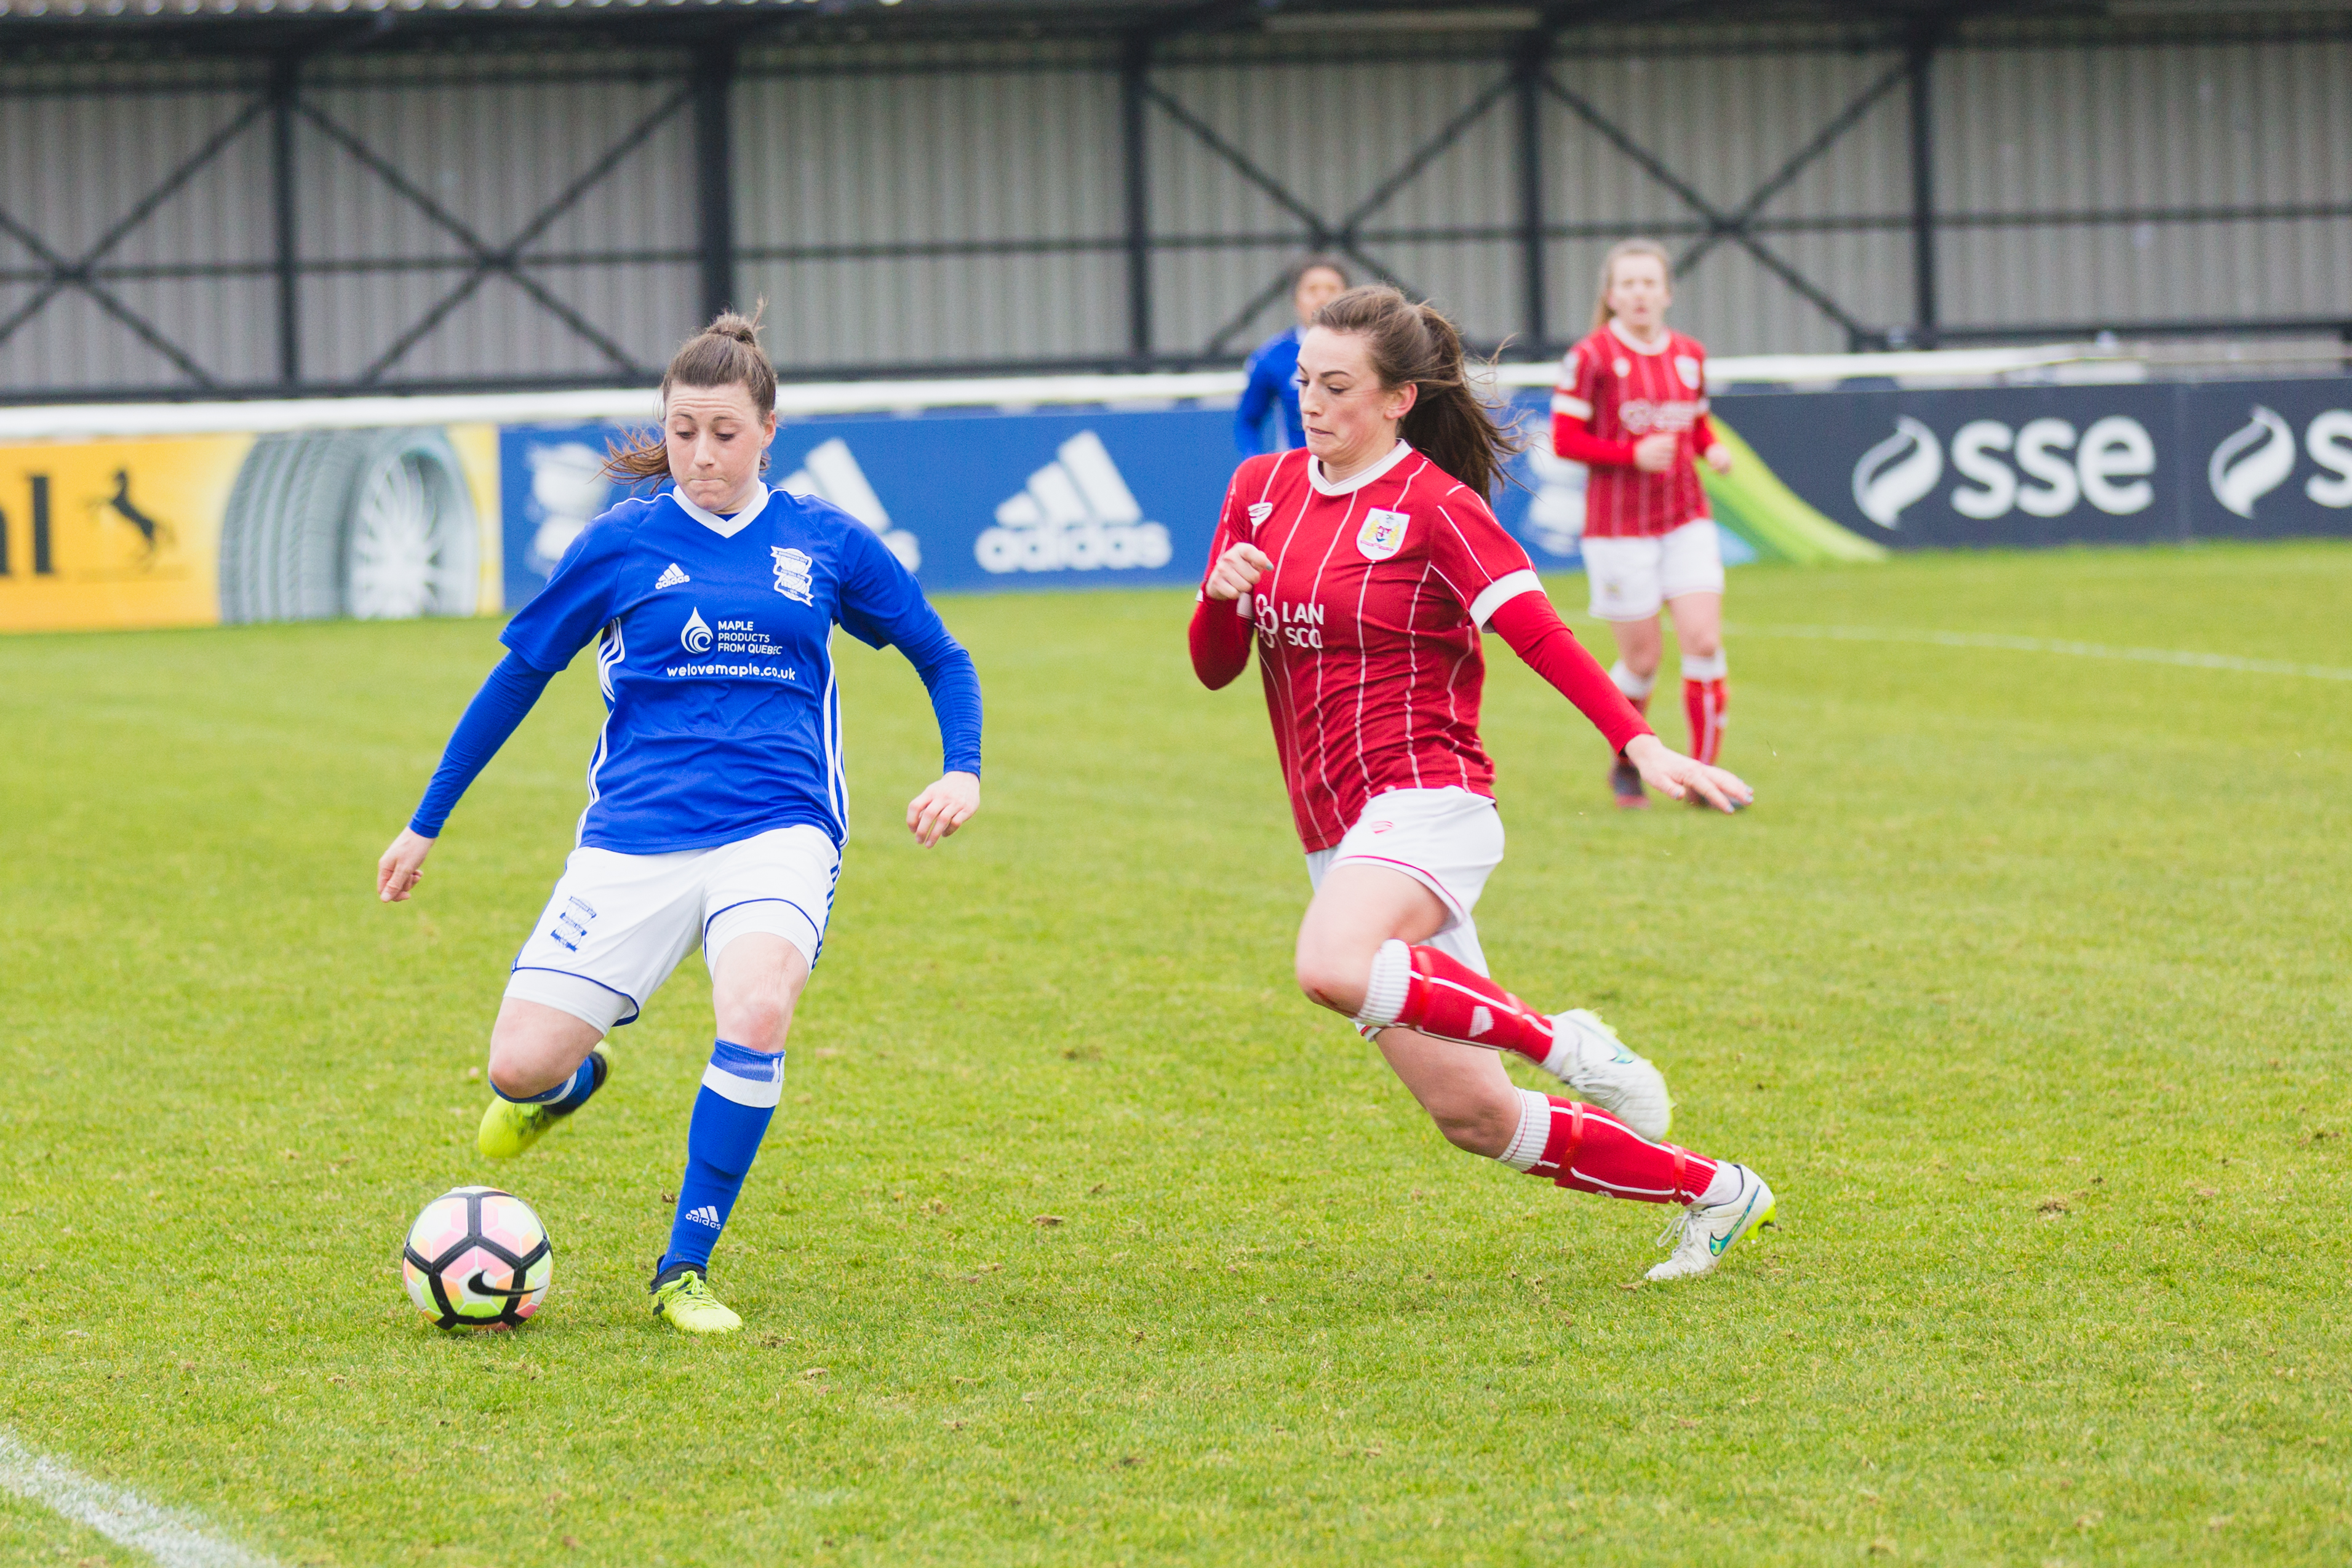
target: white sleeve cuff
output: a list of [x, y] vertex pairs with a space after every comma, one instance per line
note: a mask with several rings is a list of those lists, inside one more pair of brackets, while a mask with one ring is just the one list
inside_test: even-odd
[[1470, 607], [1469, 612], [1474, 624], [1481, 631], [1485, 630], [1495, 612], [1507, 601], [1526, 592], [1543, 592], [1540, 580], [1532, 570], [1520, 570], [1507, 574], [1495, 580], [1478, 595]]
[[1591, 403], [1564, 392], [1556, 392], [1551, 400], [1551, 413], [1589, 420], [1592, 414], [1592, 407]]

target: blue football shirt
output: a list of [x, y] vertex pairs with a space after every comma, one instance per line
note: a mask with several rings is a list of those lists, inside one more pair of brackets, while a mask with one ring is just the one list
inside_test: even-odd
[[[873, 647], [930, 648], [953, 644], [911, 574], [863, 523], [824, 501], [772, 490], [762, 507], [722, 518], [672, 493], [625, 501], [593, 520], [564, 555], [542, 590], [509, 622], [501, 641], [537, 670], [561, 671], [593, 637], [608, 715], [588, 767], [589, 802], [579, 825], [581, 845], [640, 854], [712, 847], [785, 826], [817, 825], [841, 842], [847, 834], [840, 713], [829, 642], [835, 623]], [[948, 768], [978, 771], [977, 723], [970, 737], [948, 737]]]
[[1295, 328], [1276, 335], [1259, 347], [1246, 361], [1244, 391], [1236, 410], [1235, 442], [1246, 456], [1265, 452], [1265, 432], [1268, 413], [1278, 407], [1286, 447], [1296, 448], [1305, 444], [1296, 372], [1303, 333]]

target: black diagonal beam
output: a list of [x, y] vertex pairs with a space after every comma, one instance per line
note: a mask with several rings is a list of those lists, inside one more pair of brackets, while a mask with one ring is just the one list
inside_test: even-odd
[[1677, 275], [1686, 273], [1720, 242], [1748, 233], [1757, 215], [1806, 169], [1853, 130], [1869, 111], [1911, 77], [1912, 68], [1907, 60], [1882, 75], [1784, 163], [1715, 228], [1688, 247], [1674, 267]]
[[[1375, 274], [1402, 285], [1398, 274], [1363, 250], [1360, 235], [1366, 222], [1445, 152], [1513, 90], [1516, 79], [1507, 74], [1486, 89], [1417, 148], [1370, 193], [1334, 224], [1168, 94], [1147, 82], [1143, 90], [1153, 102], [1306, 226], [1312, 247], [1341, 251], [1352, 256]], [[1287, 283], [1286, 276], [1270, 281], [1210, 338], [1205, 351], [1223, 352], [1230, 339], [1282, 293]]]
[[78, 256], [68, 260], [11, 215], [0, 210], [0, 231], [9, 234], [43, 263], [49, 272], [40, 287], [0, 324], [1, 346], [68, 287], [78, 288], [201, 387], [216, 384], [208, 371], [143, 315], [130, 307], [96, 277], [95, 268], [101, 260], [263, 115], [268, 104], [266, 96], [250, 102], [177, 165], [164, 179]]
[[494, 275], [505, 277], [626, 374], [645, 371], [625, 350], [525, 271], [521, 252], [693, 98], [693, 88], [680, 88], [642, 120], [530, 220], [507, 245], [496, 246], [410, 182], [399, 169], [306, 99], [297, 104], [301, 115], [470, 251], [474, 266], [461, 282], [371, 363], [356, 379], [361, 385], [375, 382]]
[[1740, 226], [1588, 101], [1560, 83], [1556, 75], [1548, 70], [1544, 73], [1544, 88], [1619, 151], [1659, 182], [1708, 223], [1711, 228], [1740, 246], [1788, 287], [1843, 328], [1853, 340], [1871, 336], [1871, 330], [1852, 316], [1837, 301], [1761, 243], [1751, 230]]

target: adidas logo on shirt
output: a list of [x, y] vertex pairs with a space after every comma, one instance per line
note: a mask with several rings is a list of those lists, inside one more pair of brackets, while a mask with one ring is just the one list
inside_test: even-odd
[[714, 1206], [705, 1205], [689, 1210], [685, 1217], [688, 1220], [704, 1225], [715, 1230], [722, 1228], [722, 1222]]
[[1098, 436], [1091, 430], [1080, 432], [1056, 448], [1056, 460], [1032, 473], [1024, 489], [996, 507], [996, 527], [982, 531], [974, 546], [977, 562], [991, 574], [1096, 570], [1151, 570], [1168, 565], [1172, 554], [1165, 526], [1144, 519], [1141, 509]]
[[689, 582], [690, 579], [677, 563], [671, 562], [658, 577], [654, 586], [656, 591]]
[[802, 466], [783, 480], [781, 487], [792, 495], [812, 497], [836, 506], [870, 528], [910, 572], [919, 570], [921, 548], [915, 534], [897, 528], [845, 440], [835, 437], [820, 444], [803, 457]]

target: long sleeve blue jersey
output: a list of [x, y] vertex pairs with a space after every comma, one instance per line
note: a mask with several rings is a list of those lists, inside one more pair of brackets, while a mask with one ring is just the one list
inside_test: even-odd
[[981, 692], [970, 654], [949, 634], [911, 575], [866, 526], [829, 503], [772, 491], [760, 508], [720, 518], [672, 493], [624, 502], [593, 521], [501, 635], [510, 653], [467, 711], [411, 826], [436, 834], [459, 795], [523, 716], [549, 677], [593, 639], [608, 716], [592, 755], [579, 843], [629, 853], [659, 853], [730, 843], [772, 829], [808, 823], [846, 839], [840, 706], [829, 643], [835, 623], [871, 646], [897, 645], [925, 679], [941, 730], [945, 770], [980, 771]]
[[1300, 344], [1300, 332], [1295, 328], [1270, 339], [1251, 355], [1246, 364], [1246, 382], [1235, 416], [1235, 439], [1242, 453], [1252, 456], [1266, 451], [1265, 428], [1269, 413], [1279, 404], [1286, 448], [1304, 446], [1305, 441], [1295, 376]]

